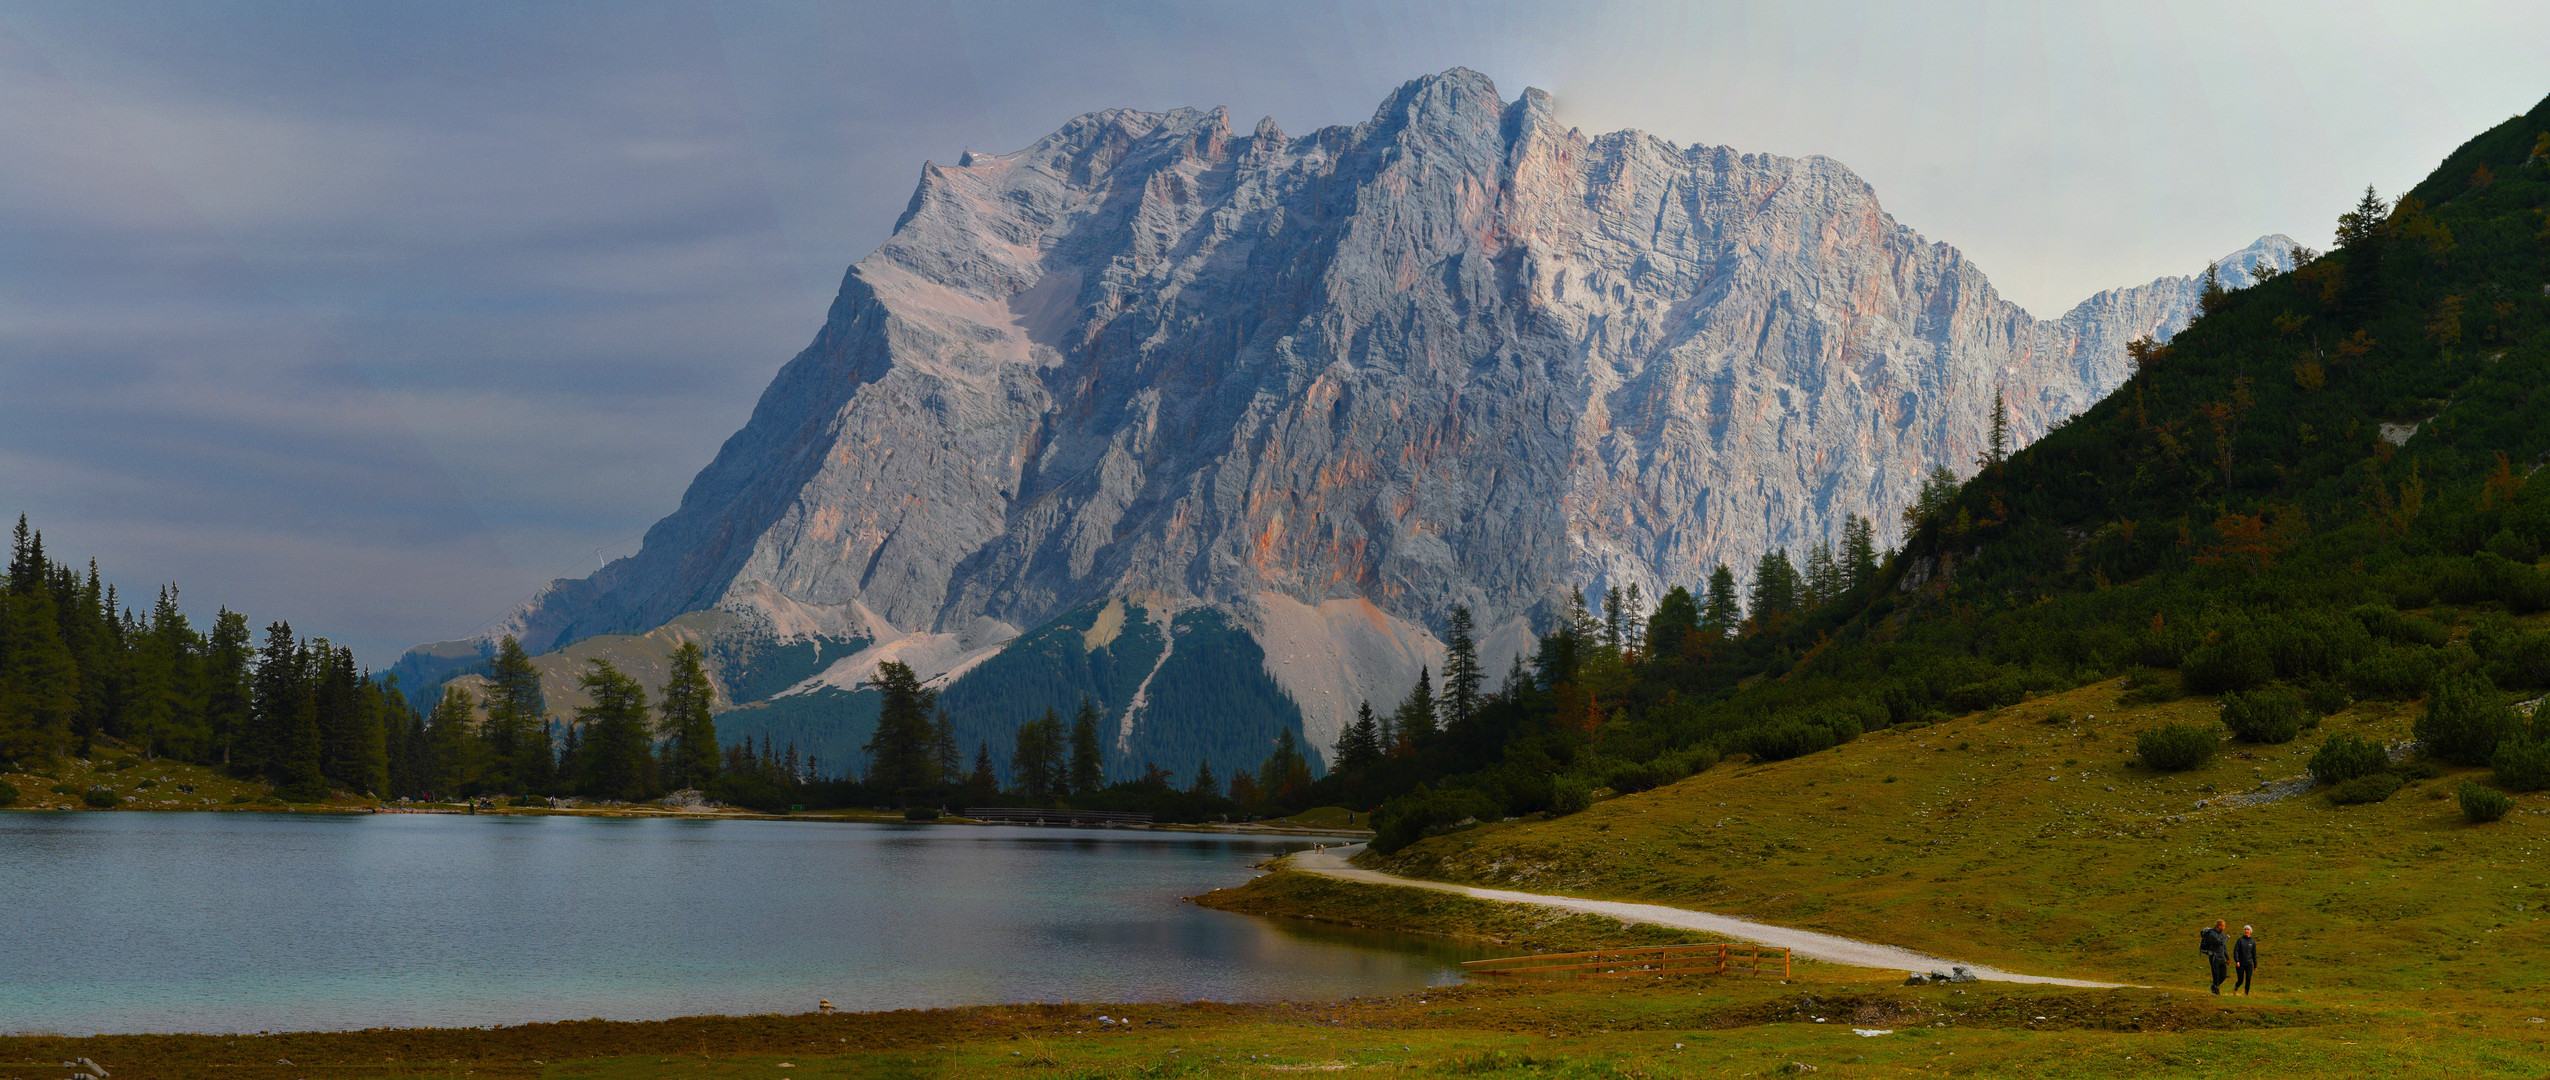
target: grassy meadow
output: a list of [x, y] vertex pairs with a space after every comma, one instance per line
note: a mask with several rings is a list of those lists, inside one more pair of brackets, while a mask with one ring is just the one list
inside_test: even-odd
[[1875, 732], [1831, 752], [1760, 765], [1728, 764], [1664, 788], [1601, 802], [1575, 816], [1477, 826], [1365, 863], [1409, 876], [1596, 898], [1663, 903], [1862, 938], [2039, 974], [2184, 988], [2204, 985], [2196, 931], [2216, 917], [2259, 927], [2261, 987], [2284, 991], [2475, 989], [2532, 999], [2550, 987], [2537, 959], [2550, 951], [2550, 793], [2523, 794], [2503, 821], [2468, 825], [2452, 792], [2470, 769], [2410, 782], [2384, 803], [2339, 807], [2312, 791], [2275, 799], [2260, 787], [2304, 776], [2307, 758], [2327, 733], [2406, 740], [2415, 707], [2367, 701], [2283, 746], [2228, 743], [2208, 766], [2163, 774], [2136, 763], [2135, 734], [2163, 722], [2215, 725], [2216, 704], [2205, 697], [2154, 704], [2120, 703], [2120, 679], [1928, 726]]

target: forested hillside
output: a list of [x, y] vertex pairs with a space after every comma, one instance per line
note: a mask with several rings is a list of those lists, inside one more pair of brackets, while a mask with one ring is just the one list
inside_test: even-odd
[[1802, 574], [1781, 554], [1753, 568], [1739, 623], [1735, 575], [1722, 572], [1704, 598], [1673, 592], [1649, 610], [1630, 596], [1588, 605], [1491, 693], [1438, 698], [1421, 685], [1386, 740], [1381, 719], [1349, 731], [1345, 765], [1303, 800], [1381, 803], [1385, 850], [1469, 818], [1577, 810], [1603, 788], [1627, 792], [1671, 781], [1735, 752], [1763, 761], [1821, 751], [1881, 727], [1924, 723], [2126, 673], [2146, 698], [2219, 693], [2237, 736], [2281, 742], [2356, 699], [2429, 700], [2417, 730], [2427, 752], [2460, 764], [2496, 764], [2501, 787], [2549, 784], [2550, 731], [2511, 706], [2550, 687], [2550, 636], [2522, 618], [2550, 608], [2550, 577], [2538, 565], [2550, 532], [2550, 291], [2550, 102], [2462, 146], [2425, 182], [2393, 201], [2368, 193], [2340, 217], [2338, 249], [2240, 290], [2207, 289], [2200, 319], [2165, 345], [2136, 344], [2137, 374], [2114, 394], [2015, 453], [1995, 442], [1963, 483], [1943, 470], [1905, 516], [1899, 548], [1879, 560], [1812, 552]]
[[65, 754], [88, 757], [98, 737], [116, 738], [148, 756], [227, 767], [237, 774], [263, 778], [291, 797], [314, 798], [331, 788], [363, 794], [394, 791], [407, 763], [401, 734], [413, 728], [415, 717], [395, 690], [356, 668], [351, 651], [322, 639], [297, 637], [286, 622], [271, 623], [260, 647], [245, 615], [222, 608], [208, 632], [196, 629], [179, 608], [176, 586], [160, 588], [146, 616], [129, 608], [92, 562], [84, 570], [48, 557], [41, 537], [22, 516], [15, 527], [5, 595], [0, 595], [0, 763], [34, 767]]

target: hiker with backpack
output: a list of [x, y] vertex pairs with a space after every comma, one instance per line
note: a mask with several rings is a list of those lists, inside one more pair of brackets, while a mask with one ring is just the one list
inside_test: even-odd
[[2219, 996], [2221, 986], [2228, 976], [2229, 958], [2229, 946], [2226, 920], [2217, 920], [2214, 925], [2201, 931], [2199, 951], [2207, 956], [2212, 976], [2211, 992]]

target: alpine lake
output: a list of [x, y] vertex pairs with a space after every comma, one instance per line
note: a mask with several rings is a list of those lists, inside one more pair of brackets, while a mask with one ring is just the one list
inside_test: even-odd
[[1012, 1002], [1335, 999], [1459, 982], [1458, 961], [1486, 955], [1459, 944], [1209, 911], [1181, 899], [1249, 879], [1255, 864], [1313, 843], [1289, 838], [1150, 830], [607, 817], [73, 812], [0, 815], [0, 1034], [206, 1033], [496, 1025], [592, 1018], [640, 1020], [690, 1015], [809, 1012], [823, 999], [846, 1011]]

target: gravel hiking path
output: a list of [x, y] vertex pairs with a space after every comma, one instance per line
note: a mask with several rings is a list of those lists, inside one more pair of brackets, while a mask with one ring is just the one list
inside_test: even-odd
[[[1300, 851], [1287, 858], [1285, 867], [1342, 880], [1444, 891], [1481, 899], [1542, 906], [1609, 917], [1625, 922], [1653, 924], [1699, 931], [1744, 941], [1788, 948], [1797, 957], [1853, 966], [1914, 972], [1948, 971], [1953, 962], [1907, 949], [1660, 905], [1605, 901], [1472, 887], [1403, 877], [1349, 866], [1348, 860], [1363, 848], [1361, 844]], [[2129, 985], [2014, 973], [1966, 962], [1965, 966], [1978, 980], [2093, 988], [2112, 988]]]

